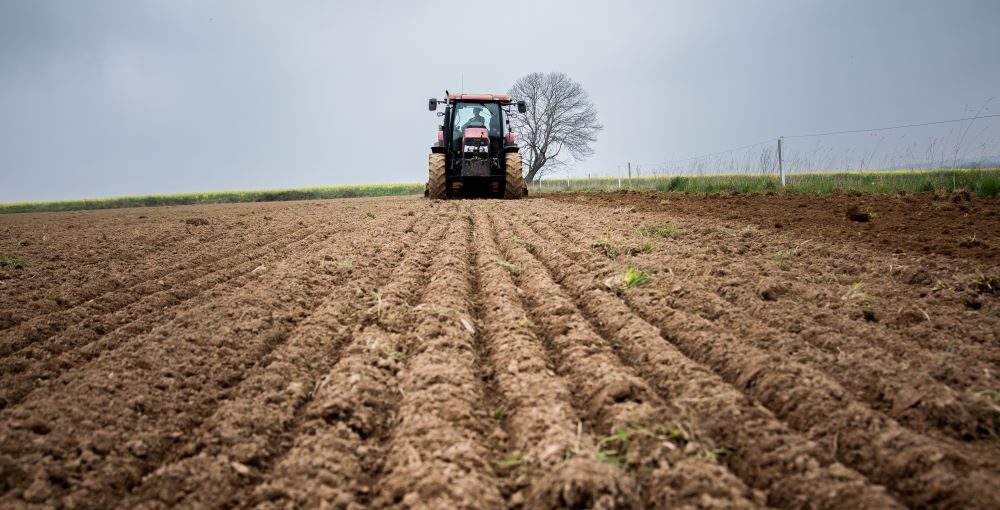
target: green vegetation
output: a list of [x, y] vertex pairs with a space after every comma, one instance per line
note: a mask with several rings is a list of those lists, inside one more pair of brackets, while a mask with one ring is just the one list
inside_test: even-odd
[[272, 190], [211, 192], [162, 195], [133, 196], [113, 198], [47, 202], [33, 202], [6, 204], [0, 204], [0, 213], [64, 211], [134, 207], [226, 203], [322, 199], [405, 195], [420, 194], [423, 190], [424, 184], [384, 184], [380, 185], [361, 185]]
[[673, 224], [653, 224], [638, 230], [638, 234], [643, 237], [654, 237], [677, 238], [680, 234], [679, 228]]
[[624, 277], [624, 283], [625, 287], [630, 289], [644, 286], [651, 283], [651, 277], [646, 273], [631, 266], [627, 268]]
[[500, 266], [508, 270], [512, 275], [517, 276], [521, 275], [524, 271], [524, 267], [519, 265], [508, 262], [504, 260], [499, 260], [498, 263]]
[[535, 255], [537, 249], [535, 245], [527, 241], [520, 238], [516, 235], [512, 235], [510, 239], [514, 243], [521, 246], [528, 252]]
[[495, 462], [498, 468], [504, 469], [513, 468], [518, 466], [524, 462], [524, 457], [518, 453], [514, 453]]
[[630, 184], [622, 179], [622, 188], [618, 187], [619, 179], [615, 177], [599, 177], [542, 181], [538, 186], [532, 185], [532, 192], [589, 191], [608, 191], [626, 188], [667, 192], [730, 192], [753, 193], [785, 191], [803, 193], [829, 193], [834, 191], [851, 192], [891, 193], [900, 190], [911, 192], [924, 192], [966, 190], [984, 197], [1000, 196], [1000, 168], [984, 169], [959, 169], [916, 171], [829, 172], [803, 173], [786, 174], [786, 187], [782, 189], [777, 174], [709, 174], [690, 176], [655, 176], [633, 177]]
[[656, 245], [651, 241], [647, 241], [640, 245], [636, 252], [637, 253], [642, 253], [646, 254], [651, 253], [656, 249]]
[[841, 298], [847, 304], [861, 307], [876, 304], [879, 300], [875, 297], [862, 291], [863, 286], [863, 282], [859, 281], [853, 284], [849, 289]]
[[791, 268], [788, 261], [799, 256], [798, 250], [794, 248], [790, 249], [784, 250], [778, 252], [772, 257], [775, 261], [780, 269], [787, 272]]
[[612, 260], [616, 259], [620, 253], [620, 251], [609, 239], [602, 239], [592, 243], [592, 247], [596, 249], [608, 258]]
[[27, 260], [20, 257], [12, 256], [0, 256], [0, 270], [13, 269], [22, 269], [26, 268], [30, 265]]

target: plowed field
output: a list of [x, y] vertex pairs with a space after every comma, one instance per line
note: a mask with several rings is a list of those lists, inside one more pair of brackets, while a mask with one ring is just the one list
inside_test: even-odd
[[826, 196], [738, 196], [616, 193], [561, 195], [517, 201], [434, 201], [394, 198], [180, 207], [0, 216], [0, 253], [30, 264], [0, 269], [0, 507], [115, 508], [605, 508], [1000, 508], [1000, 204], [968, 195]]

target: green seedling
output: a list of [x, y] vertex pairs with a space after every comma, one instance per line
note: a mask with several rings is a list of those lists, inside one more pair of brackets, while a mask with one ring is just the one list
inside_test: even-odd
[[968, 248], [972, 248], [986, 245], [978, 237], [976, 233], [972, 232], [964, 237], [959, 243], [960, 246]]
[[497, 466], [502, 469], [507, 469], [519, 466], [524, 462], [524, 457], [517, 453], [515, 453], [494, 462]]
[[501, 260], [496, 262], [502, 267], [508, 270], [512, 275], [517, 276], [521, 275], [524, 271], [523, 266], [518, 265], [514, 264]]
[[20, 257], [10, 256], [0, 256], [0, 269], [24, 269], [30, 266], [29, 262], [25, 259]]
[[605, 239], [600, 240], [596, 241], [591, 246], [596, 249], [602, 253], [608, 258], [612, 260], [616, 259], [620, 253], [618, 248], [613, 245], [609, 240]]
[[393, 349], [388, 350], [384, 351], [385, 355], [391, 359], [398, 362], [404, 362], [409, 356], [404, 352]]
[[859, 281], [853, 284], [849, 289], [841, 298], [844, 302], [851, 303], [862, 304], [871, 300], [870, 296], [862, 292], [863, 282]]
[[512, 242], [521, 246], [527, 251], [533, 255], [536, 251], [536, 246], [529, 242], [520, 238], [516, 235], [511, 235], [510, 239]]
[[708, 450], [704, 452], [705, 457], [711, 462], [718, 463], [720, 459], [728, 455], [731, 452], [727, 449], [723, 447], [712, 450]]
[[647, 273], [633, 267], [629, 266], [626, 270], [624, 277], [624, 284], [626, 288], [631, 289], [645, 286], [651, 283], [651, 278]]
[[679, 237], [680, 231], [678, 227], [674, 224], [652, 224], [638, 230], [638, 234], [643, 237], [652, 237], [675, 238]]
[[799, 253], [798, 253], [797, 249], [793, 248], [792, 249], [784, 250], [777, 252], [773, 257], [773, 259], [780, 262], [798, 257]]
[[631, 246], [626, 250], [629, 255], [646, 254], [651, 253], [655, 250], [656, 246], [652, 241], [647, 241], [637, 247]]
[[374, 309], [375, 309], [374, 313], [377, 323], [381, 323], [383, 316], [383, 302], [380, 288], [373, 292], [376, 302]]
[[627, 429], [623, 427], [614, 429], [612, 434], [601, 439], [598, 443], [598, 448], [603, 448], [604, 446], [616, 443], [623, 447], [628, 445], [629, 439], [629, 434]]
[[597, 461], [604, 464], [610, 464], [614, 465], [619, 466], [623, 463], [623, 459], [621, 455], [619, 455], [617, 451], [612, 449], [607, 450], [601, 450], [597, 452]]
[[492, 414], [494, 419], [500, 421], [498, 420], [502, 420], [506, 410], [506, 406], [504, 405], [500, 405], [494, 410]]
[[534, 327], [534, 323], [528, 318], [525, 313], [516, 323], [518, 327], [526, 329], [530, 329]]
[[563, 461], [566, 462], [572, 459], [576, 456], [580, 454], [580, 450], [579, 446], [575, 446], [569, 449], [564, 452]]

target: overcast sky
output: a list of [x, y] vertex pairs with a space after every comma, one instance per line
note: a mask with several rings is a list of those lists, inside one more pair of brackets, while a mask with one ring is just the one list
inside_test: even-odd
[[651, 163], [702, 154], [779, 135], [902, 124], [960, 117], [996, 97], [985, 113], [1000, 113], [1000, 3], [996, 1], [618, 1], [387, 2], [281, 1], [1, 0], [0, 5], [0, 202], [28, 201], [140, 194], [392, 182], [422, 182], [426, 177], [426, 154], [440, 120], [426, 109], [426, 98], [464, 87], [466, 92], [504, 92], [520, 76], [535, 71], [564, 71], [590, 92], [604, 127], [592, 157], [569, 168], [576, 175], [613, 172], [627, 161]]

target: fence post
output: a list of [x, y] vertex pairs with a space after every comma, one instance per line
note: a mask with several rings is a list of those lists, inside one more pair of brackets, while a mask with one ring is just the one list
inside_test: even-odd
[[630, 190], [632, 187], [632, 183], [631, 179], [632, 175], [631, 170], [631, 164], [632, 163], [628, 162], [628, 180]]
[[778, 166], [781, 185], [783, 188], [786, 186], [786, 182], [785, 175], [783, 169], [782, 150], [782, 146], [783, 136], [780, 136], [777, 141], [778, 143], [777, 148], [777, 152]]

